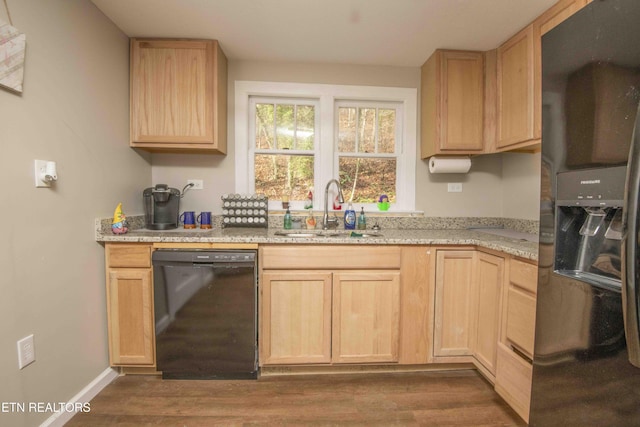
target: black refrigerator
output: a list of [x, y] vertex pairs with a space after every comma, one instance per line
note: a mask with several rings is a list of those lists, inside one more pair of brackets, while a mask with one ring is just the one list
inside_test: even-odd
[[639, 247], [640, 123], [638, 112], [640, 101], [640, 0], [596, 0], [542, 37], [542, 135], [539, 268], [530, 426], [640, 426], [640, 356], [638, 318]]

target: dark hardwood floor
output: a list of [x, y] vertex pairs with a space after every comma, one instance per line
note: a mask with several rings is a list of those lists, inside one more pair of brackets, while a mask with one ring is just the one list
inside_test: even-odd
[[118, 378], [90, 402], [91, 412], [77, 414], [66, 426], [243, 426], [248, 425], [337, 426], [527, 426], [474, 370], [450, 372], [422, 372], [273, 376], [263, 377], [258, 380], [163, 380], [157, 377], [128, 375]]

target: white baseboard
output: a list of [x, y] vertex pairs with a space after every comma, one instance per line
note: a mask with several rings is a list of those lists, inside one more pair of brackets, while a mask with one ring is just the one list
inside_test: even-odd
[[[84, 403], [89, 401], [114, 380], [119, 376], [119, 372], [112, 368], [108, 368], [104, 371], [67, 402], [71, 407], [77, 403]], [[57, 412], [52, 415], [39, 426], [41, 427], [61, 427], [73, 417], [77, 412], [71, 412], [63, 411], [61, 412]]]

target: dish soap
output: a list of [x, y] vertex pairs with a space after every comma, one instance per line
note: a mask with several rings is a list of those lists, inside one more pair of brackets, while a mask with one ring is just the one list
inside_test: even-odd
[[283, 223], [284, 229], [286, 229], [288, 230], [292, 228], [292, 221], [291, 214], [289, 210], [289, 208], [287, 208], [287, 209], [284, 216]]
[[349, 203], [344, 215], [344, 225], [345, 229], [351, 230], [355, 229], [356, 225], [356, 217], [355, 212], [353, 209], [352, 203]]
[[365, 230], [366, 228], [366, 218], [363, 207], [361, 207], [361, 212], [358, 218], [357, 229], [361, 230]]

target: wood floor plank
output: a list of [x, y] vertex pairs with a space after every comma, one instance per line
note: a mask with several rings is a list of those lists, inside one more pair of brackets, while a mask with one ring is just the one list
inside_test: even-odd
[[264, 377], [258, 380], [218, 380], [206, 381], [165, 380], [151, 376], [121, 376], [91, 400], [91, 412], [78, 414], [66, 425], [75, 426], [232, 426], [271, 425], [286, 426], [477, 426], [527, 426], [476, 372], [471, 370], [452, 372], [418, 372], [281, 376]]

